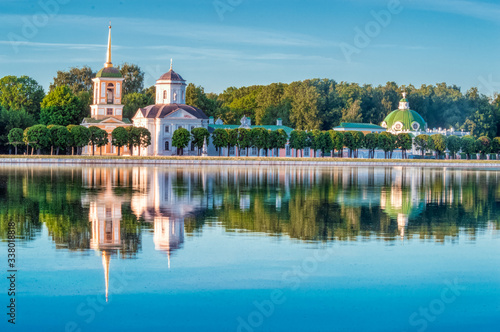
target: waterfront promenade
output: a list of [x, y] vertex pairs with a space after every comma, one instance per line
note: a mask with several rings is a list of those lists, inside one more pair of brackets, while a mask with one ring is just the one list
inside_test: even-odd
[[358, 159], [336, 158], [258, 158], [236, 157], [136, 157], [80, 156], [5, 156], [0, 156], [0, 165], [25, 164], [72, 164], [95, 165], [127, 165], [131, 166], [138, 165], [223, 165], [237, 166], [239, 165], [258, 166], [313, 166], [346, 167], [360, 166], [364, 167], [368, 166], [385, 167], [425, 167], [500, 168], [500, 161], [493, 160], [413, 160], [391, 159]]

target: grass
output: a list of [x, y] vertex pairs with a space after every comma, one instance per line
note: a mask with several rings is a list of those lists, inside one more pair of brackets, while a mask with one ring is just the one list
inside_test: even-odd
[[345, 162], [368, 163], [376, 162], [379, 163], [401, 163], [416, 164], [425, 163], [429, 164], [438, 163], [471, 164], [485, 164], [500, 165], [500, 161], [494, 160], [443, 160], [421, 159], [363, 159], [341, 158], [287, 158], [265, 157], [218, 157], [174, 156], [163, 157], [163, 156], [156, 157], [148, 156], [92, 156], [74, 156], [62, 155], [58, 156], [42, 155], [0, 155], [0, 160], [9, 158], [30, 159], [62, 159], [85, 160], [162, 160], [166, 161], [173, 160], [187, 160], [238, 161], [269, 161], [312, 162]]

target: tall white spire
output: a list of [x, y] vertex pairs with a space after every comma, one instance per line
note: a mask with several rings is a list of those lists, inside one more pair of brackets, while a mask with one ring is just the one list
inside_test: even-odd
[[106, 59], [105, 68], [108, 68], [113, 66], [111, 60], [111, 23], [110, 21], [109, 29], [108, 44], [107, 51], [107, 55]]
[[104, 269], [105, 277], [105, 292], [106, 302], [108, 302], [109, 281], [109, 269], [110, 257], [107, 253], [106, 251], [102, 251], [102, 260]]

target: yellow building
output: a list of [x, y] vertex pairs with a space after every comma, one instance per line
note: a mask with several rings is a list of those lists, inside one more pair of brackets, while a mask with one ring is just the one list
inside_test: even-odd
[[[84, 119], [81, 125], [87, 127], [94, 126], [107, 131], [109, 143], [104, 147], [102, 147], [102, 151], [96, 147], [94, 152], [97, 154], [116, 155], [118, 151], [116, 147], [112, 146], [111, 141], [111, 134], [114, 129], [118, 127], [124, 127], [131, 126], [130, 119], [123, 119], [122, 89], [124, 79], [120, 71], [113, 66], [111, 59], [111, 26], [109, 26], [109, 32], [106, 59], [104, 66], [96, 75], [92, 80], [94, 83], [93, 89], [94, 93], [93, 98], [93, 103], [91, 106], [91, 117]], [[83, 154], [92, 155], [91, 146], [84, 147]], [[123, 147], [123, 154], [129, 154], [127, 147]]]

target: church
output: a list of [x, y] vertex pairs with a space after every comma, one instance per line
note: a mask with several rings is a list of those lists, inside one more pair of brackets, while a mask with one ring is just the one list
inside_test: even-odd
[[[164, 74], [156, 81], [156, 99], [155, 104], [143, 108], [139, 108], [132, 120], [134, 126], [147, 128], [151, 134], [151, 145], [146, 148], [141, 148], [141, 156], [168, 156], [177, 155], [177, 149], [172, 146], [172, 138], [174, 131], [180, 128], [185, 128], [190, 132], [195, 128], [199, 127], [208, 128], [208, 118], [204, 112], [200, 109], [186, 104], [186, 81], [178, 74], [173, 70], [171, 61], [170, 70]], [[187, 156], [191, 155], [196, 156], [198, 151], [192, 143], [183, 151], [183, 155]]]

